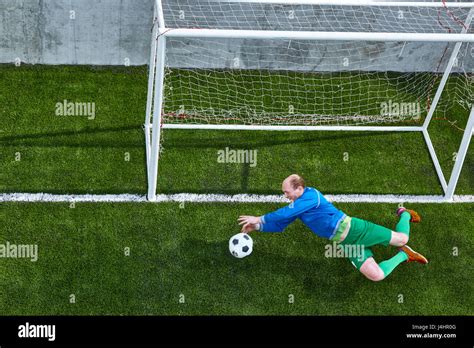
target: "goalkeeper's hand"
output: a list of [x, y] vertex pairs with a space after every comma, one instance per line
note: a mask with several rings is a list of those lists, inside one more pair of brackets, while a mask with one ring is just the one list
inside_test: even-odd
[[250, 216], [240, 216], [238, 220], [240, 225], [243, 225], [241, 229], [241, 232], [246, 233], [259, 229], [260, 225], [260, 217]]
[[258, 229], [256, 224], [244, 224], [241, 229], [241, 232], [246, 233], [248, 233], [254, 231]]

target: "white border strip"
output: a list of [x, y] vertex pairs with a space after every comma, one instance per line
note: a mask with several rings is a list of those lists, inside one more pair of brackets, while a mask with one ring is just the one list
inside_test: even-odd
[[[0, 202], [144, 202], [149, 202], [145, 195], [123, 194], [110, 194], [100, 195], [88, 194], [68, 195], [41, 193], [0, 193]], [[455, 195], [452, 200], [447, 200], [444, 196], [438, 195], [397, 195], [351, 194], [331, 195], [329, 194], [324, 196], [331, 202], [350, 203], [474, 203], [474, 195]], [[169, 202], [212, 203], [289, 203], [282, 195], [266, 195], [244, 194], [229, 195], [221, 194], [203, 194], [181, 193], [179, 194], [158, 194], [152, 203]]]

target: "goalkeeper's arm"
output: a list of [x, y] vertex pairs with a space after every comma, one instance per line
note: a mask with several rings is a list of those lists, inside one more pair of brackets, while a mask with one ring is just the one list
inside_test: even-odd
[[312, 199], [299, 198], [290, 204], [275, 211], [259, 217], [251, 216], [239, 216], [239, 224], [243, 225], [242, 232], [249, 232], [254, 230], [258, 230], [268, 232], [281, 232], [287, 225], [295, 220], [299, 216], [310, 209], [319, 205], [319, 201]]
[[[243, 225], [241, 231], [242, 232], [247, 233], [256, 230], [263, 232], [281, 232], [292, 222], [297, 218], [296, 216], [288, 219], [276, 222], [268, 222], [264, 224], [256, 221], [261, 221], [261, 217], [247, 216], [241, 216], [239, 219]], [[255, 223], [245, 222], [251, 221]]]

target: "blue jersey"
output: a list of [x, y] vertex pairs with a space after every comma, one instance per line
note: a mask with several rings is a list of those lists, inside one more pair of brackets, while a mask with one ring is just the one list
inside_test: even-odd
[[298, 218], [318, 236], [330, 239], [334, 237], [341, 222], [346, 216], [343, 212], [334, 207], [319, 191], [311, 187], [306, 187], [302, 195], [289, 205], [260, 217], [262, 222], [260, 227], [260, 231], [267, 232], [281, 232], [292, 222]]

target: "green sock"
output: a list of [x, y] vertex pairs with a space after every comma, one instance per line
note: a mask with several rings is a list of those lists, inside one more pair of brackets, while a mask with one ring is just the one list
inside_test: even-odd
[[386, 277], [401, 263], [407, 260], [408, 260], [408, 256], [405, 252], [401, 251], [388, 260], [379, 263], [379, 267], [383, 270], [385, 277]]
[[405, 211], [401, 214], [400, 219], [396, 226], [396, 232], [400, 232], [405, 234], [408, 236], [409, 236], [410, 228], [410, 224], [409, 224], [411, 217], [410, 213], [406, 211]]

